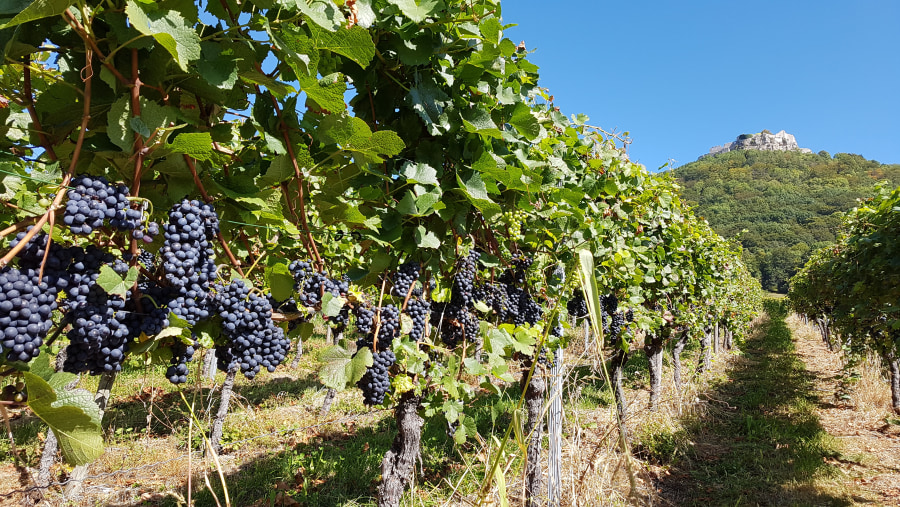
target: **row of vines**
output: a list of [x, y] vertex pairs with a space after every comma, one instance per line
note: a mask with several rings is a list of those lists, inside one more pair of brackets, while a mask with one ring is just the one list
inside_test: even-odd
[[882, 357], [890, 372], [893, 411], [900, 414], [900, 251], [897, 246], [900, 235], [900, 190], [881, 187], [876, 196], [861, 202], [859, 206], [844, 214], [840, 236], [836, 242], [815, 252], [807, 263], [792, 279], [788, 297], [794, 311], [805, 316], [814, 323], [829, 348], [846, 353], [850, 357], [864, 357], [867, 352], [873, 352]]
[[[51, 457], [57, 442], [65, 459], [82, 467], [103, 452], [100, 423], [109, 389], [124, 363], [168, 364], [167, 379], [177, 385], [189, 382], [189, 362], [201, 359], [227, 373], [209, 449], [217, 453], [235, 376], [255, 377], [273, 371], [310, 336], [314, 316], [331, 326], [336, 344], [322, 355], [321, 382], [334, 390], [358, 386], [368, 406], [395, 406], [399, 434], [383, 460], [379, 505], [397, 505], [414, 472], [423, 417], [446, 417], [459, 443], [475, 435], [465, 409], [472, 400], [519, 379], [525, 405], [538, 376], [571, 341], [576, 320], [588, 318], [601, 352], [609, 354], [614, 384], [635, 344], [650, 358], [653, 407], [659, 402], [662, 351], [672, 343], [677, 355], [693, 337], [707, 348], [712, 327], [739, 338], [759, 308], [759, 286], [740, 261], [740, 246], [721, 238], [680, 201], [675, 183], [630, 161], [615, 137], [589, 125], [585, 116], [564, 116], [539, 81], [525, 44], [505, 39], [499, 0], [162, 0], [21, 0], [0, 5], [0, 195], [0, 225], [5, 247], [0, 258], [0, 359], [7, 382], [2, 407], [26, 405], [53, 430]], [[64, 387], [81, 374], [103, 376], [97, 396]], [[488, 491], [502, 465], [495, 461], [483, 480]], [[63, 344], [53, 368], [45, 350]], [[513, 364], [524, 365], [522, 379], [512, 378]]]

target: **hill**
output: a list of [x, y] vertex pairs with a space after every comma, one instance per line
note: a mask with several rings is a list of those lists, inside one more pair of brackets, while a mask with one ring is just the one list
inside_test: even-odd
[[697, 214], [705, 217], [716, 231], [725, 237], [740, 236], [748, 266], [768, 290], [786, 293], [788, 280], [805, 261], [812, 251], [834, 240], [840, 220], [834, 213], [848, 210], [856, 204], [856, 199], [872, 195], [876, 184], [885, 180], [895, 186], [900, 184], [900, 164], [882, 164], [854, 154], [840, 153], [832, 156], [823, 150], [817, 154], [798, 151], [760, 151], [753, 149], [739, 149], [706, 156], [671, 171], [683, 188], [682, 197], [696, 207]]

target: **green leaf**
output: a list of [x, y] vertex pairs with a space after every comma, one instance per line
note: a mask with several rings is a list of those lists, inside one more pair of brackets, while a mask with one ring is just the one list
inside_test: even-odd
[[367, 67], [376, 53], [375, 45], [368, 30], [358, 26], [350, 28], [342, 28], [333, 32], [326, 31], [315, 25], [309, 25], [316, 47], [321, 50], [327, 50], [344, 56], [358, 64], [363, 68]]
[[436, 249], [440, 248], [441, 244], [440, 240], [437, 237], [432, 231], [427, 231], [424, 226], [419, 225], [415, 232], [415, 238], [417, 246], [424, 248]]
[[345, 20], [341, 12], [332, 0], [295, 0], [299, 10], [311, 20], [315, 24], [330, 31], [336, 30], [343, 24]]
[[201, 133], [182, 133], [177, 135], [174, 140], [168, 147], [173, 152], [186, 154], [195, 159], [200, 160], [211, 160], [213, 153], [212, 138], [209, 132], [203, 132]]
[[186, 335], [190, 338], [190, 329], [182, 327], [170, 326], [164, 329], [154, 336], [156, 340], [168, 337], [183, 337]]
[[263, 86], [275, 96], [279, 98], [283, 98], [296, 92], [293, 86], [276, 80], [265, 75], [255, 70], [249, 70], [239, 73], [240, 79], [250, 84], [254, 84]]
[[[263, 186], [273, 186], [287, 180], [291, 179], [295, 176], [295, 172], [292, 161], [288, 155], [284, 154], [275, 157], [264, 175], [259, 178], [259, 184]], [[315, 162], [312, 158], [307, 147], [303, 145], [294, 145], [294, 154], [297, 160], [299, 168], [302, 170], [311, 168], [315, 166]]]
[[161, 105], [154, 101], [143, 98], [141, 98], [140, 103], [141, 110], [140, 113], [140, 119], [147, 128], [151, 130], [160, 130], [169, 128], [169, 123], [175, 119], [176, 116], [171, 107]]
[[295, 281], [294, 277], [289, 271], [287, 263], [280, 262], [266, 268], [265, 272], [267, 284], [271, 290], [271, 294], [274, 299], [278, 301], [284, 301], [290, 298], [293, 294], [293, 289]]
[[[49, 382], [50, 378], [57, 372], [50, 365], [49, 354], [41, 354], [29, 364], [29, 371], [34, 374]], [[74, 378], [75, 374], [68, 374]]]
[[469, 132], [481, 134], [485, 136], [500, 139], [502, 138], [502, 133], [492, 119], [488, 112], [480, 108], [476, 108], [463, 115], [463, 124], [465, 129]]
[[130, 126], [132, 130], [138, 133], [146, 139], [152, 135], [152, 131], [144, 124], [140, 117], [133, 117], [130, 121]]
[[435, 15], [441, 10], [446, 8], [442, 0], [388, 0], [390, 4], [397, 6], [403, 14], [416, 23], [420, 23], [429, 17]]
[[502, 32], [502, 26], [499, 20], [495, 17], [489, 17], [482, 20], [479, 24], [479, 28], [484, 40], [488, 41], [495, 45], [499, 44]]
[[477, 207], [488, 219], [501, 212], [499, 205], [492, 201], [488, 195], [485, 184], [479, 173], [473, 172], [465, 182], [457, 172], [457, 178], [460, 188], [476, 208]]
[[578, 251], [579, 266], [579, 279], [586, 301], [589, 313], [591, 326], [596, 340], [598, 340], [598, 346], [602, 346], [603, 342], [603, 335], [602, 330], [599, 325], [601, 314], [601, 309], [599, 300], [600, 292], [594, 272], [594, 262], [592, 253], [586, 249], [582, 249]]
[[437, 209], [440, 208], [436, 206], [442, 197], [441, 189], [437, 188], [429, 192], [419, 195], [416, 199], [416, 206], [420, 215], [423, 216], [430, 214], [432, 208]]
[[36, 0], [1, 27], [0, 25], [0, 29], [12, 27], [24, 23], [35, 20], [62, 14], [71, 6], [75, 3], [73, 0]]
[[343, 390], [349, 385], [353, 385], [361, 379], [367, 369], [374, 363], [371, 351], [367, 348], [362, 348], [354, 355], [341, 346], [337, 345], [329, 348], [322, 352], [320, 359], [322, 366], [319, 371], [320, 378], [325, 386], [338, 390]]
[[490, 372], [485, 368], [483, 364], [474, 358], [469, 357], [463, 360], [467, 373], [471, 375], [485, 375]]
[[525, 103], [519, 102], [515, 107], [511, 116], [508, 122], [520, 132], [524, 137], [530, 141], [534, 140], [540, 135], [541, 127], [539, 123], [529, 107]]
[[407, 191], [404, 196], [401, 200], [397, 205], [396, 210], [404, 215], [418, 215], [418, 210], [416, 204], [415, 196], [413, 195], [412, 191]]
[[388, 156], [389, 157], [399, 154], [405, 148], [405, 144], [401, 138], [393, 131], [387, 130], [382, 130], [372, 134], [368, 139], [358, 138], [353, 140], [347, 145], [350, 150], [376, 155]]
[[511, 336], [506, 330], [495, 328], [489, 331], [484, 342], [485, 350], [494, 354], [502, 354], [507, 347], [511, 347], [514, 341]]
[[[103, 453], [103, 442], [101, 433], [99, 409], [90, 392], [80, 389], [70, 391], [54, 390], [52, 385], [39, 376], [26, 371], [23, 375], [27, 387], [29, 408], [53, 430], [59, 442], [60, 449], [67, 462], [76, 465], [91, 463]], [[62, 380], [54, 382], [57, 386]]]
[[345, 110], [344, 94], [346, 90], [346, 82], [343, 74], [338, 73], [334, 73], [319, 79], [312, 77], [300, 77], [299, 81], [301, 90], [307, 94], [308, 98], [315, 102], [320, 108], [330, 113], [337, 113]]
[[436, 169], [425, 163], [409, 161], [405, 163], [402, 170], [403, 174], [409, 183], [418, 183], [428, 185], [439, 185], [439, 182], [436, 177], [437, 173]]
[[107, 115], [107, 135], [112, 143], [119, 147], [123, 152], [131, 152], [134, 141], [129, 123], [131, 118], [130, 109], [130, 98], [127, 96], [122, 96], [112, 104]]
[[238, 77], [237, 59], [233, 54], [233, 49], [225, 49], [225, 47], [215, 42], [207, 41], [201, 42], [201, 58], [197, 63], [197, 69], [200, 75], [211, 85], [223, 90], [233, 89]]
[[449, 96], [433, 81], [416, 79], [416, 84], [408, 93], [405, 100], [420, 117], [432, 134], [439, 134], [443, 131], [449, 130], [450, 125], [444, 110], [452, 103]]
[[267, 32], [274, 43], [282, 52], [283, 59], [294, 71], [298, 77], [308, 76], [314, 78], [317, 73], [320, 56], [313, 40], [300, 27], [289, 24], [282, 25], [278, 31], [272, 30], [270, 25], [266, 23]]
[[322, 314], [327, 317], [335, 317], [340, 313], [347, 301], [344, 297], [336, 296], [327, 291], [323, 296], [322, 301]]
[[115, 294], [124, 298], [133, 286], [139, 275], [139, 270], [134, 267], [129, 268], [124, 279], [117, 274], [110, 266], [102, 265], [96, 283], [109, 294]]
[[132, 26], [143, 34], [151, 36], [172, 55], [176, 62], [183, 71], [187, 71], [189, 63], [200, 58], [201, 54], [200, 38], [192, 27], [179, 12], [172, 10], [165, 12], [159, 11], [147, 12], [136, 2], [129, 0], [126, 5], [126, 13]]
[[401, 152], [405, 146], [404, 142], [395, 132], [388, 130], [383, 130], [373, 133], [368, 126], [362, 119], [344, 114], [333, 114], [327, 116], [322, 122], [320, 127], [322, 140], [327, 143], [332, 142], [338, 145], [345, 150], [358, 152], [365, 155], [373, 156], [377, 161], [381, 161], [380, 156], [392, 156]]

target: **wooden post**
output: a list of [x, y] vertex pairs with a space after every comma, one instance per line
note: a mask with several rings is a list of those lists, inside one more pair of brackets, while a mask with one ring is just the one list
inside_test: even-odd
[[562, 479], [561, 474], [563, 415], [562, 399], [563, 391], [563, 384], [565, 372], [563, 364], [563, 350], [560, 346], [555, 352], [553, 366], [551, 370], [552, 385], [550, 395], [550, 407], [548, 413], [549, 454], [548, 459], [548, 507], [560, 507], [562, 495]]

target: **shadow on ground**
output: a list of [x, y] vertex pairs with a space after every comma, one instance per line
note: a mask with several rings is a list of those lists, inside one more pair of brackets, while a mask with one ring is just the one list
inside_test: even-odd
[[[242, 458], [239, 450], [234, 453], [241, 465], [223, 467], [231, 505], [250, 506], [302, 505], [317, 506], [374, 505], [377, 482], [381, 474], [381, 463], [398, 430], [391, 410], [381, 414], [372, 414], [374, 421], [364, 413], [360, 419], [316, 429], [306, 434], [294, 434], [259, 456]], [[445, 421], [438, 417], [429, 420], [423, 428], [421, 463], [417, 466], [416, 479], [420, 487], [429, 490], [446, 486], [446, 479], [455, 482], [467, 471], [483, 473], [483, 463], [465, 463], [461, 456], [473, 450], [471, 441], [463, 445], [463, 453], [457, 452]], [[519, 390], [512, 386], [503, 396], [479, 396], [467, 409], [466, 414], [474, 419], [477, 431], [484, 435], [498, 432], [512, 423], [512, 412]], [[159, 494], [146, 501], [107, 504], [116, 506], [177, 505], [171, 497]], [[217, 502], [208, 489], [194, 492], [193, 501], [197, 507], [217, 506]], [[224, 493], [215, 473], [210, 473], [209, 478], [218, 501], [224, 505]], [[223, 459], [227, 464], [232, 459], [229, 452]], [[179, 493], [184, 495], [186, 488], [184, 484]]]
[[816, 487], [815, 479], [835, 477], [840, 473], [837, 468], [826, 463], [826, 459], [839, 457], [835, 442], [823, 429], [816, 412], [818, 400], [813, 391], [812, 377], [795, 354], [790, 332], [784, 321], [786, 314], [782, 303], [771, 301], [766, 304], [769, 318], [744, 345], [743, 356], [735, 361], [726, 378], [712, 386], [711, 399], [707, 413], [686, 423], [685, 434], [675, 436], [680, 448], [658, 461], [669, 470], [656, 484], [660, 498], [670, 505], [857, 505], [866, 499], [853, 497], [840, 489]]

